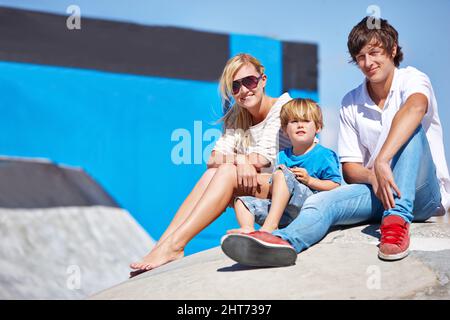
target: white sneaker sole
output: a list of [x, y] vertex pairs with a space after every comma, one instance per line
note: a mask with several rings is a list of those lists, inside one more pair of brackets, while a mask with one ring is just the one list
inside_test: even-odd
[[397, 254], [389, 255], [383, 254], [380, 250], [378, 253], [378, 257], [383, 260], [390, 261], [400, 260], [404, 258], [409, 255], [409, 249], [408, 249], [403, 252]]

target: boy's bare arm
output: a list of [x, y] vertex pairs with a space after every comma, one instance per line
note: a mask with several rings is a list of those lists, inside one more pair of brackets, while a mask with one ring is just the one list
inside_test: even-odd
[[336, 188], [340, 186], [341, 185], [331, 180], [321, 180], [316, 178], [310, 177], [309, 180], [309, 184], [305, 184], [311, 189], [319, 191], [328, 191]]
[[341, 185], [331, 180], [322, 180], [309, 176], [309, 175], [306, 169], [302, 168], [290, 168], [290, 169], [296, 176], [298, 181], [299, 181], [310, 188], [311, 189], [319, 191], [329, 191]]

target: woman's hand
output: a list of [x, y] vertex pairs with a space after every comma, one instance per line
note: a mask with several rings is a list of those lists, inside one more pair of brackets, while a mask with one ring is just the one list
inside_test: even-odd
[[373, 167], [374, 175], [372, 179], [372, 183], [373, 189], [376, 195], [380, 199], [386, 211], [387, 210], [395, 207], [395, 203], [393, 194], [392, 190], [394, 190], [399, 198], [401, 197], [400, 191], [394, 180], [393, 173], [388, 161], [385, 161], [376, 159]]
[[254, 196], [256, 192], [258, 183], [257, 182], [257, 169], [251, 164], [246, 163], [242, 164], [236, 164], [237, 170], [238, 190], [245, 192], [246, 194]]
[[297, 180], [307, 186], [309, 186], [310, 180], [311, 177], [309, 175], [306, 169], [303, 168], [293, 167], [289, 169], [296, 175]]

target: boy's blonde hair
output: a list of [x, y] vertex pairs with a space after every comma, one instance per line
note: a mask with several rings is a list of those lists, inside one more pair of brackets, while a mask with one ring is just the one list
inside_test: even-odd
[[323, 129], [323, 118], [320, 106], [316, 102], [311, 99], [305, 98], [295, 98], [284, 104], [281, 110], [280, 115], [281, 126], [284, 130], [290, 121], [295, 120], [314, 121], [316, 129]]

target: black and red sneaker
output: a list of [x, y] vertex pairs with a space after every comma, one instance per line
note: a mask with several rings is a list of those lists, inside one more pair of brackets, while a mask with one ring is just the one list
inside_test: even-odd
[[221, 247], [224, 253], [233, 260], [241, 264], [249, 266], [270, 267], [277, 267], [294, 265], [297, 258], [297, 253], [290, 243], [270, 233], [261, 231], [257, 231], [245, 234], [228, 234], [221, 238]]

